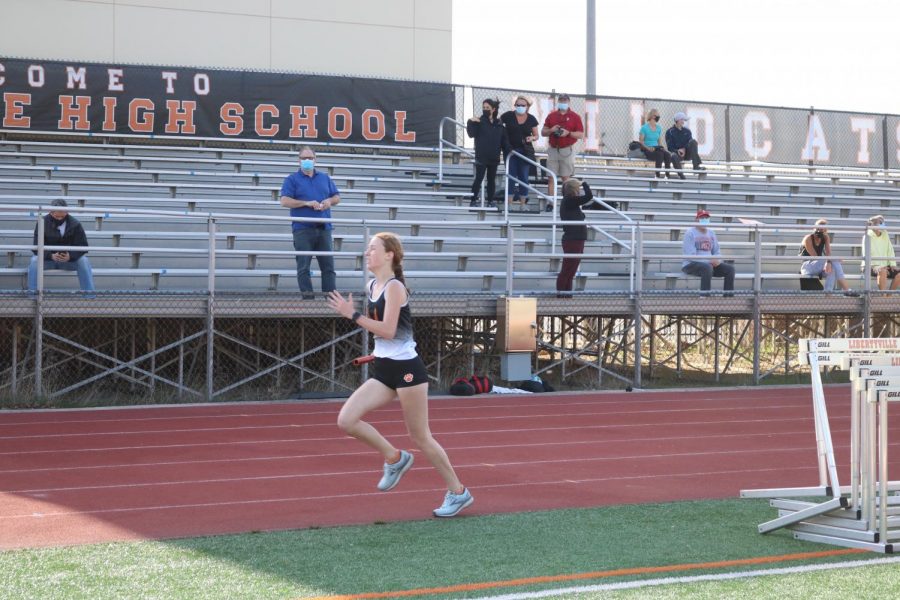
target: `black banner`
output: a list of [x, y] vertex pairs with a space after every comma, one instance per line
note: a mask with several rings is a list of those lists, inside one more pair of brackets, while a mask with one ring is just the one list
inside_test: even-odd
[[452, 85], [352, 77], [255, 72], [174, 67], [134, 66], [78, 62], [36, 61], [0, 58], [0, 115], [3, 129], [42, 131], [69, 131], [99, 134], [108, 133], [302, 141], [431, 145], [438, 144], [438, 126], [442, 117], [455, 115], [455, 97]]

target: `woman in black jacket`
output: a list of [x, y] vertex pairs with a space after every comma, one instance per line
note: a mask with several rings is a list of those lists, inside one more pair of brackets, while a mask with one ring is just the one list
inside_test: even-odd
[[[563, 197], [560, 208], [560, 221], [585, 221], [585, 216], [582, 207], [589, 204], [593, 201], [593, 194], [587, 182], [580, 182], [576, 179], [570, 178], [563, 184]], [[563, 225], [562, 247], [564, 254], [582, 255], [587, 237], [587, 227], [583, 225]], [[572, 292], [573, 280], [581, 261], [581, 256], [572, 256], [563, 258], [561, 270], [557, 278], [556, 288], [558, 292]], [[568, 294], [558, 293], [558, 297], [568, 297]], [[579, 187], [583, 190], [584, 195], [578, 195]]]
[[472, 117], [467, 123], [467, 134], [475, 140], [475, 157], [476, 175], [472, 187], [472, 199], [469, 206], [477, 206], [480, 188], [486, 173], [488, 178], [487, 183], [487, 206], [492, 208], [496, 207], [494, 200], [497, 170], [500, 160], [501, 151], [508, 152], [509, 145], [506, 131], [498, 116], [499, 100], [493, 99], [488, 99], [483, 102], [483, 109], [481, 117]]

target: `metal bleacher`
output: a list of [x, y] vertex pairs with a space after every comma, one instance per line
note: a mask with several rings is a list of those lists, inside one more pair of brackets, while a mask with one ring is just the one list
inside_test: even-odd
[[[136, 139], [84, 139], [47, 135], [33, 140], [7, 133], [0, 140], [0, 237], [5, 260], [0, 267], [0, 289], [23, 289], [36, 210], [64, 197], [87, 231], [98, 289], [202, 289], [206, 284], [209, 238], [207, 216], [216, 215], [216, 276], [224, 278], [218, 289], [248, 290], [295, 289], [295, 269], [287, 211], [277, 202], [282, 178], [296, 168], [296, 144], [268, 144], [262, 149], [237, 145], [197, 146]], [[695, 288], [697, 283], [679, 275], [681, 235], [699, 207], [710, 210], [724, 252], [738, 261], [739, 287], [753, 277], [754, 253], [763, 248], [761, 279], [767, 287], [796, 289], [798, 263], [789, 259], [816, 218], [826, 217], [837, 234], [833, 247], [835, 255], [857, 257], [866, 217], [883, 213], [890, 222], [900, 221], [900, 175], [829, 167], [713, 164], [702, 174], [689, 173], [686, 180], [657, 180], [651, 168], [616, 157], [586, 157], [577, 164], [577, 176], [586, 179], [601, 199], [618, 203], [621, 210], [642, 227], [642, 273], [644, 289]], [[470, 161], [445, 162], [442, 181], [437, 179], [437, 148], [375, 147], [318, 147], [317, 167], [333, 176], [343, 200], [335, 210], [335, 249], [339, 288], [357, 289], [364, 276], [361, 257], [367, 233], [388, 229], [402, 235], [407, 253], [405, 267], [414, 288], [433, 291], [500, 291], [507, 289], [553, 292], [560, 264], [559, 227], [548, 212], [510, 210], [508, 219], [494, 208], [469, 208]], [[588, 242], [575, 289], [587, 291], [633, 290], [630, 225], [603, 211], [591, 211], [588, 218], [608, 235], [597, 234]], [[78, 287], [74, 277], [54, 275], [49, 287], [67, 289]], [[760, 243], [752, 222], [768, 226]], [[846, 271], [858, 277], [855, 265]], [[512, 270], [514, 283], [505, 281]]]

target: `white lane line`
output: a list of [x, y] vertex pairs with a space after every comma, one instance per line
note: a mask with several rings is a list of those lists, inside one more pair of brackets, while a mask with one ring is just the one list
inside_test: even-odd
[[[181, 485], [192, 485], [304, 478], [355, 475], [371, 473], [372, 469], [331, 472], [307, 472], [276, 475], [263, 475], [207, 479], [191, 479], [148, 482], [114, 483], [81, 486], [6, 490], [0, 489], [0, 493], [25, 494], [94, 490]], [[492, 467], [508, 467], [582, 463], [604, 462], [651, 459], [697, 458], [701, 457], [736, 456], [750, 454], [756, 455], [764, 453], [796, 453], [813, 447], [774, 448], [762, 450], [758, 449], [676, 453], [667, 453], [588, 457], [570, 457], [562, 456], [554, 459], [495, 462], [486, 465]], [[467, 464], [459, 464], [456, 468], [471, 468], [483, 466], [487, 463], [480, 462]], [[420, 470], [427, 470], [431, 468], [422, 466]]]
[[[560, 418], [590, 416], [612, 416], [623, 415], [630, 416], [639, 415], [643, 416], [700, 412], [709, 414], [720, 411], [752, 411], [756, 413], [765, 410], [804, 410], [809, 407], [796, 405], [771, 405], [767, 406], [741, 406], [712, 408], [704, 407], [651, 410], [627, 410], [576, 412], [570, 413], [555, 411], [549, 414], [531, 414], [520, 411], [499, 415], [483, 415], [431, 418], [432, 422], [456, 421], [461, 420], [506, 419], [515, 418], [520, 419], [552, 417]], [[21, 436], [0, 436], [0, 440], [11, 439], [73, 435], [109, 435], [135, 433], [157, 433], [161, 431], [203, 431], [208, 429], [192, 429], [146, 430], [128, 430], [101, 432], [81, 432], [61, 434], [46, 434], [42, 436], [29, 435]], [[255, 427], [274, 427], [297, 426], [305, 427], [328, 426], [334, 424], [334, 419], [320, 422], [297, 424], [284, 424], [262, 425]], [[243, 418], [255, 419], [259, 417], [284, 416], [277, 414], [239, 416]], [[391, 410], [387, 411], [379, 409], [377, 414], [392, 413], [403, 415], [401, 410]], [[296, 413], [285, 416], [293, 417], [304, 417], [310, 414]], [[315, 413], [335, 417], [338, 411], [323, 413]], [[118, 423], [119, 421], [107, 420], [89, 423]], [[6, 425], [14, 429], [24, 424], [17, 423]], [[36, 425], [44, 426], [52, 423], [32, 423]], [[539, 408], [559, 408], [547, 405]], [[382, 421], [384, 422], [401, 422], [402, 420]], [[157, 420], [183, 420], [181, 419], [153, 419]], [[77, 421], [71, 423], [78, 424], [86, 422]], [[214, 430], [227, 428], [210, 428]], [[120, 421], [124, 423], [133, 421]]]
[[[0, 414], [0, 427], [9, 427], [35, 425], [121, 423], [180, 420], [200, 420], [234, 418], [247, 418], [293, 416], [331, 415], [337, 413], [337, 403], [334, 408], [327, 410], [268, 412], [249, 412], [197, 415], [172, 415], [168, 416], [96, 419], [72, 419], [17, 421], [5, 421]], [[622, 406], [622, 400], [616, 400], [565, 402], [537, 402], [522, 404], [514, 404], [510, 402], [499, 404], [481, 404], [446, 406], [441, 402], [436, 402], [429, 405], [429, 410], [435, 412], [468, 410], [553, 408], [583, 406]], [[663, 400], [659, 399], [629, 399], [627, 403], [629, 407], [651, 404], [662, 404], [680, 402], [719, 402], [729, 399], [718, 397], [692, 397]], [[765, 406], [760, 408], [782, 407], [787, 408], [807, 408], [811, 400], [803, 397], [792, 404]], [[190, 407], [175, 406], [157, 407], [141, 406], [136, 408], [152, 410], [188, 410]], [[378, 411], [401, 413], [401, 408], [385, 407]], [[746, 401], [756, 403], [765, 401], [769, 398], [750, 398]], [[104, 411], [115, 410], [127, 411], [119, 407], [104, 409]], [[730, 401], [741, 400], [746, 398], [736, 398]], [[750, 405], [742, 408], [756, 408]], [[699, 410], [711, 410], [706, 407]], [[640, 412], [656, 412], [652, 410]], [[523, 397], [516, 397], [517, 401]]]
[[[283, 498], [269, 498], [254, 500], [229, 501], [168, 505], [153, 505], [137, 507], [110, 508], [80, 511], [62, 511], [42, 513], [44, 517], [103, 514], [197, 508], [287, 503], [306, 501], [319, 502], [330, 500], [350, 499], [372, 497], [385, 497], [384, 492], [362, 492], [317, 496], [303, 496]], [[809, 471], [810, 467], [779, 467], [769, 468], [728, 470], [680, 473], [673, 473], [646, 475], [616, 476], [576, 480], [576, 484], [582, 484], [693, 477], [708, 477], [726, 475], [741, 475], [751, 473], [763, 473], [793, 471]], [[556, 486], [572, 482], [567, 479], [547, 481], [533, 481], [498, 484], [481, 484], [472, 489], [502, 489], [528, 487], [541, 485]], [[446, 492], [446, 487], [413, 490], [393, 490], [390, 495]], [[32, 518], [32, 514], [0, 514], [0, 521], [27, 518]]]
[[[105, 452], [117, 450], [138, 450], [248, 444], [265, 444], [289, 442], [293, 443], [304, 442], [327, 442], [351, 439], [346, 436], [331, 436], [314, 438], [294, 438], [271, 440], [241, 440], [203, 443], [125, 446], [112, 447], [70, 448], [64, 449], [54, 448], [42, 450], [23, 450], [0, 452], [0, 456], [13, 456], [17, 457], [34, 454], [53, 454], [81, 452]], [[435, 432], [439, 437], [461, 435], [493, 435], [510, 433], [517, 434], [532, 434], [557, 431], [573, 432], [573, 426], [549, 427], [502, 429], [448, 431]], [[660, 427], [660, 423], [638, 424], [599, 425], [577, 425], [577, 431], [598, 430], [613, 431], [621, 429], [625, 430], [641, 427]], [[721, 425], [721, 422], [698, 421], [696, 422], [670, 423], [664, 425], [669, 428], [675, 425], [691, 427], [715, 424]], [[723, 422], [728, 424], [771, 423], [770, 420], [737, 421]], [[812, 417], [793, 419], [784, 419], [780, 421], [789, 421], [810, 422]], [[832, 433], [850, 431], [832, 427]], [[692, 439], [702, 439], [702, 436], [694, 435], [683, 436]], [[775, 435], [775, 432], [764, 432], [763, 435]]]
[[[297, 428], [314, 428], [337, 427], [333, 422], [302, 424], [293, 423], [273, 425], [251, 425], [232, 427], [173, 429], [102, 432], [88, 432], [26, 435], [16, 436], [0, 436], [0, 440], [51, 439], [86, 437], [135, 435], [154, 435], [178, 433], [199, 433], [229, 431], [262, 430]], [[516, 419], [567, 419], [602, 416], [607, 417], [616, 414], [635, 416], [635, 413], [624, 411], [620, 413], [583, 413], [572, 415], [553, 413], [533, 415], [511, 415], [462, 417], [429, 419], [431, 424], [456, 422], [501, 420], [508, 421]], [[812, 420], [808, 415], [803, 417], [738, 420], [714, 420], [706, 419], [702, 421], [689, 422], [669, 421], [663, 422], [629, 423], [630, 426], [667, 426], [696, 424], [700, 423], [721, 425], [779, 421], [777, 422]], [[406, 424], [402, 418], [395, 420], [372, 420], [368, 422], [374, 425]], [[830, 416], [832, 423], [844, 420], [849, 421], [849, 416]], [[759, 414], [757, 409], [753, 414]], [[704, 413], [709, 411], [698, 411]]]
[[514, 593], [479, 597], [473, 600], [530, 600], [570, 594], [581, 594], [668, 585], [696, 583], [710, 581], [722, 581], [766, 576], [787, 575], [842, 569], [850, 569], [875, 565], [893, 564], [900, 561], [900, 557], [885, 557], [862, 560], [858, 560], [765, 569], [687, 576], [647, 579], [572, 587], [530, 592]]
[[[668, 436], [638, 437], [621, 440], [616, 439], [536, 442], [531, 441], [520, 443], [453, 446], [444, 445], [445, 450], [455, 452], [491, 449], [532, 448], [538, 447], [619, 444], [641, 444], [657, 442], [668, 442], [687, 441], [700, 443], [717, 439], [736, 440], [746, 438], [807, 435], [809, 431], [805, 429], [801, 431], [723, 434], [700, 436]], [[124, 468], [226, 463], [277, 460], [319, 459], [340, 456], [372, 456], [371, 450], [355, 452], [327, 452], [300, 454], [247, 457], [225, 457], [214, 459], [200, 459], [177, 461], [134, 462], [76, 466], [64, 465], [49, 467], [0, 470], [0, 475], [11, 474]], [[195, 446], [230, 446], [236, 444], [270, 443], [306, 440], [277, 440], [269, 442], [225, 442], [201, 444]], [[107, 452], [106, 447], [95, 449], [82, 449], [82, 451], [95, 450], [99, 452]], [[834, 448], [844, 448], [849, 444], [837, 444]], [[193, 447], [192, 443], [176, 447]], [[841, 433], [844, 431], [832, 429], [832, 433]], [[802, 449], [807, 450], [814, 446], [810, 445]], [[900, 445], [899, 441], [889, 445]], [[339, 438], [347, 441], [353, 438]], [[127, 450], [138, 448], [123, 448]], [[143, 450], [148, 447], [138, 447]]]

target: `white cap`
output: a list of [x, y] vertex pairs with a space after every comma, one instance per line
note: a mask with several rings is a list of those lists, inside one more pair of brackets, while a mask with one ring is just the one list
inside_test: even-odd
[[689, 118], [684, 112], [677, 112], [674, 116], [674, 121], [683, 120], [688, 122]]

